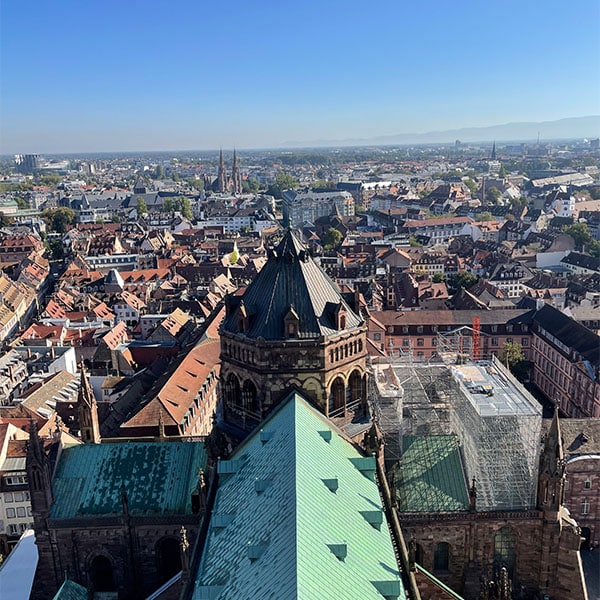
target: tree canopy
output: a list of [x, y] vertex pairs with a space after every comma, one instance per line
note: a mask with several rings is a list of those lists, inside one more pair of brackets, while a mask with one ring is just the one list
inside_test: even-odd
[[592, 237], [589, 231], [589, 229], [586, 223], [575, 223], [571, 225], [564, 228], [564, 232], [572, 237], [576, 244], [577, 248], [581, 249], [584, 244], [588, 244], [592, 241]]
[[475, 284], [478, 280], [477, 276], [467, 271], [460, 271], [452, 277], [452, 284], [453, 288], [457, 290], [461, 288], [467, 289]]
[[137, 215], [140, 216], [144, 214], [147, 214], [148, 210], [147, 204], [146, 203], [144, 199], [140, 197], [137, 197], [137, 201], [136, 206]]
[[502, 195], [502, 193], [497, 187], [493, 186], [486, 190], [486, 195], [485, 200], [489, 203], [496, 204]]
[[478, 191], [478, 186], [476, 182], [472, 179], [470, 177], [468, 178], [467, 178], [463, 181], [464, 185], [468, 188], [470, 192], [472, 197], [476, 196], [476, 195]]
[[326, 251], [331, 251], [339, 244], [343, 237], [340, 231], [334, 228], [329, 228], [322, 238], [323, 246]]
[[66, 207], [61, 207], [57, 208], [47, 209], [42, 212], [42, 216], [46, 222], [50, 230], [60, 233], [66, 232], [75, 221], [76, 217], [75, 211]]
[[17, 204], [18, 209], [22, 210], [26, 210], [29, 209], [29, 205], [27, 201], [23, 198], [17, 196], [16, 198], [15, 196], [15, 201]]
[[283, 171], [278, 174], [275, 183], [268, 186], [267, 193], [273, 196], [277, 199], [281, 199], [283, 191], [287, 189], [292, 189], [298, 186], [298, 181], [291, 175], [287, 174]]
[[185, 196], [181, 198], [180, 205], [180, 211], [182, 216], [190, 221], [193, 217], [190, 199]]
[[527, 378], [530, 364], [526, 359], [521, 344], [513, 342], [505, 342], [501, 349], [498, 357], [500, 361], [506, 365], [519, 381], [525, 381]]
[[204, 180], [200, 178], [191, 178], [187, 180], [188, 185], [193, 188], [200, 191], [200, 190], [204, 190]]
[[252, 178], [247, 179], [242, 181], [242, 190], [247, 193], [257, 193], [260, 188], [260, 184], [256, 179]]

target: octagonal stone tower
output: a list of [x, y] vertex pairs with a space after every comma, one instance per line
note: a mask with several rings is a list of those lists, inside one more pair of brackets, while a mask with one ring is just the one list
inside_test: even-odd
[[309, 399], [326, 415], [342, 425], [365, 414], [367, 407], [366, 397], [367, 383], [366, 363], [367, 351], [366, 325], [359, 313], [357, 298], [342, 295], [336, 285], [315, 262], [307, 250], [292, 231], [288, 230], [276, 249], [270, 252], [266, 264], [241, 296], [229, 296], [226, 301], [226, 315], [221, 328], [221, 378], [224, 420], [247, 431], [257, 426], [275, 405], [295, 388]]

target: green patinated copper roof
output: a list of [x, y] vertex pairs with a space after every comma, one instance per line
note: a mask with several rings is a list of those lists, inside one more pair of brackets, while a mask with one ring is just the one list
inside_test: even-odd
[[52, 600], [88, 600], [88, 592], [86, 588], [73, 581], [66, 579]]
[[398, 509], [403, 512], [439, 512], [468, 510], [469, 506], [467, 487], [456, 436], [448, 435], [438, 436], [403, 436], [403, 456], [397, 468]]
[[163, 514], [191, 514], [191, 494], [198, 482], [199, 470], [206, 467], [206, 454], [204, 444], [199, 442], [127, 442], [80, 445], [64, 449], [53, 481], [54, 501], [50, 517], [60, 519], [90, 516], [102, 516], [119, 515], [123, 513], [122, 488], [126, 492], [129, 514], [136, 516]]
[[405, 598], [392, 545], [375, 478], [375, 459], [363, 457], [342, 437], [334, 426], [295, 392], [238, 450], [231, 460], [219, 463], [219, 485], [204, 553], [195, 579], [194, 600], [237, 600], [241, 598], [259, 598], [263, 600], [318, 600]]

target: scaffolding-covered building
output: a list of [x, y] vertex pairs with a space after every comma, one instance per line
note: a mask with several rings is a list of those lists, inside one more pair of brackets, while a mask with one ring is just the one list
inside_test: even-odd
[[440, 356], [436, 362], [421, 363], [394, 358], [380, 360], [373, 368], [371, 396], [374, 415], [384, 436], [386, 466], [401, 488], [402, 473], [407, 474], [403, 464], [405, 451], [420, 437], [429, 437], [432, 444], [438, 443], [442, 436], [456, 436], [463, 467], [465, 490], [475, 481], [477, 511], [526, 510], [535, 506], [541, 434], [542, 407], [494, 356], [491, 361], [472, 361], [463, 355], [453, 353]]
[[474, 478], [476, 482], [478, 510], [525, 510], [535, 507], [542, 420], [542, 407], [494, 356], [490, 361], [451, 366], [450, 371], [459, 392], [451, 395], [450, 425], [459, 438], [466, 474], [470, 482]]

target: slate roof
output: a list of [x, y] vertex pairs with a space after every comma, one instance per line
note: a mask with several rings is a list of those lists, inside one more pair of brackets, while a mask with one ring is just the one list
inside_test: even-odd
[[[600, 455], [600, 419], [596, 418], [585, 418], [581, 419], [560, 419], [560, 427], [564, 451], [571, 458], [578, 456], [593, 455]], [[550, 428], [551, 423], [551, 419], [544, 419], [542, 423], [542, 435], [546, 434]]]
[[63, 370], [50, 375], [40, 382], [36, 383], [28, 389], [21, 395], [22, 400], [22, 405], [33, 411], [39, 412], [41, 410], [51, 411], [55, 408], [56, 402], [76, 402], [79, 385], [79, 378], [67, 371]]
[[372, 311], [371, 314], [382, 324], [387, 327], [397, 325], [421, 325], [428, 326], [435, 324], [446, 326], [459, 327], [465, 325], [471, 325], [473, 316], [479, 316], [482, 326], [497, 324], [529, 324], [534, 311], [515, 308], [516, 309], [501, 309], [483, 312], [479, 310], [461, 310], [457, 311], [447, 310], [405, 311]]
[[123, 507], [121, 491], [123, 485], [127, 496], [129, 513], [133, 516], [191, 514], [191, 493], [197, 487], [199, 470], [206, 467], [206, 454], [204, 444], [197, 442], [129, 442], [80, 445], [63, 450], [53, 482], [54, 502], [50, 517], [56, 519], [64, 519], [123, 515]]
[[299, 600], [354, 598], [379, 600], [405, 597], [374, 474], [376, 459], [362, 457], [331, 423], [297, 393], [293, 393], [236, 452], [230, 460], [219, 462], [219, 485], [203, 555], [195, 579], [193, 600], [249, 598]]
[[546, 304], [540, 309], [536, 311], [533, 319], [534, 325], [549, 333], [568, 348], [577, 352], [580, 356], [582, 360], [587, 360], [595, 367], [600, 366], [600, 337], [587, 328], [565, 314], [549, 305]]
[[468, 510], [469, 504], [465, 475], [460, 456], [457, 437], [452, 435], [442, 435], [438, 436], [403, 436], [404, 452], [399, 467], [397, 480], [398, 510], [402, 512], [447, 512]]
[[[355, 314], [342, 297], [336, 285], [313, 260], [306, 249], [289, 229], [280, 243], [270, 256], [267, 262], [246, 290], [241, 300], [249, 316], [249, 327], [245, 334], [251, 338], [261, 337], [268, 340], [285, 339], [284, 319], [292, 306], [299, 318], [299, 338], [316, 338], [337, 333], [334, 311], [340, 304], [347, 312], [346, 329], [353, 329], [363, 324], [363, 320]], [[238, 326], [238, 307], [224, 321], [223, 330], [233, 333], [240, 333]]]
[[593, 271], [600, 271], [600, 259], [595, 257], [577, 252], [570, 252], [568, 255], [561, 259], [561, 263], [571, 266], [583, 268]]

